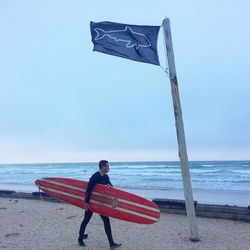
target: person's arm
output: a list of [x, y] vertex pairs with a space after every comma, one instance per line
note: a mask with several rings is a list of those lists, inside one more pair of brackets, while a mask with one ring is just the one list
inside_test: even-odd
[[89, 181], [86, 191], [85, 196], [85, 203], [86, 203], [88, 204], [90, 200], [92, 190], [97, 182], [97, 180], [96, 176], [92, 176]]
[[107, 186], [108, 185], [112, 187], [113, 187], [112, 182], [111, 184], [108, 174], [107, 176], [108, 182]]

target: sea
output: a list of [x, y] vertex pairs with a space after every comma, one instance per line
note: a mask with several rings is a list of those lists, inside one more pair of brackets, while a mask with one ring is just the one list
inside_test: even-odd
[[[223, 204], [243, 206], [250, 206], [250, 161], [190, 161], [189, 166], [192, 184], [194, 199], [201, 203], [212, 204]], [[166, 162], [110, 162], [110, 169], [109, 176], [114, 187], [137, 194], [149, 199], [157, 198], [172, 199], [184, 199], [182, 178], [180, 162], [168, 161]], [[14, 190], [20, 192], [30, 192], [39, 191], [33, 181], [45, 177], [63, 177], [79, 179], [88, 181], [92, 174], [98, 170], [98, 163], [37, 163], [35, 164], [0, 164], [0, 190]]]

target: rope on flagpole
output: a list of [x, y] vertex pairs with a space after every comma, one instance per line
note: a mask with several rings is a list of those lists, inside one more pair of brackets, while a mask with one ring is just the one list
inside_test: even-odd
[[170, 78], [168, 68], [164, 69], [164, 68], [161, 64], [160, 66], [166, 74], [168, 78]]
[[[168, 66], [167, 55], [167, 51], [165, 46], [162, 46], [164, 47], [164, 51], [166, 56], [165, 55], [166, 68], [164, 68], [161, 64], [160, 66], [164, 71], [169, 79], [170, 79], [169, 68], [166, 66]], [[161, 27], [160, 25], [163, 35], [162, 37], [163, 43], [165, 45], [166, 41], [165, 37], [164, 28], [163, 24], [161, 24]]]

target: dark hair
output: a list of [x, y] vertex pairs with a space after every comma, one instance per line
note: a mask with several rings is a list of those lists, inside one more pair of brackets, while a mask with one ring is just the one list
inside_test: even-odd
[[108, 161], [106, 160], [102, 160], [99, 162], [99, 166], [100, 170], [102, 167], [107, 165], [108, 163]]

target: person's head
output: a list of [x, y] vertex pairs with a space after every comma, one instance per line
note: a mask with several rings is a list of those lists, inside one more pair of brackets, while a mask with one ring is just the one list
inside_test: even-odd
[[100, 171], [102, 171], [104, 173], [108, 173], [109, 169], [109, 164], [107, 160], [101, 160], [99, 163], [99, 167]]

